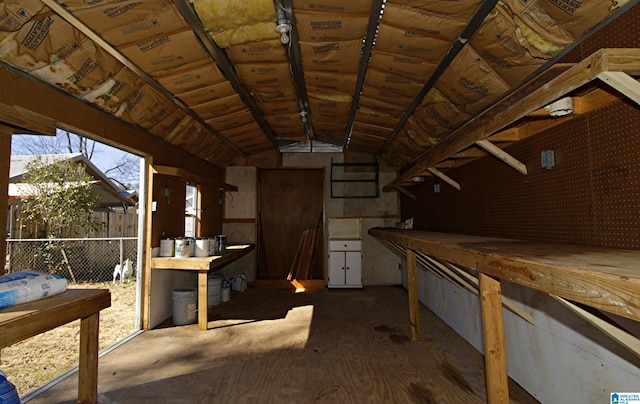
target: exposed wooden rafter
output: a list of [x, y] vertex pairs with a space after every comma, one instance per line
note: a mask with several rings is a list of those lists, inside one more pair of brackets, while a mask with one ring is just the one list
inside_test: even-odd
[[65, 8], [53, 0], [42, 0], [42, 2], [76, 29], [81, 32], [94, 42], [98, 46], [136, 74], [147, 84], [152, 87], [197, 121], [213, 134], [219, 138], [236, 152], [245, 157], [247, 155], [238, 148], [219, 132], [212, 127], [196, 114], [185, 104], [169, 92], [154, 79], [126, 57], [119, 51], [102, 38]]
[[426, 170], [433, 175], [439, 178], [446, 183], [454, 188], [459, 191], [461, 190], [461, 185], [456, 181], [437, 169], [433, 167], [431, 167]]
[[179, 178], [189, 182], [193, 182], [200, 185], [222, 188], [230, 192], [238, 191], [237, 186], [227, 184], [222, 181], [218, 181], [211, 178], [195, 174], [181, 168], [158, 165], [153, 166], [156, 174], [171, 176]]
[[400, 174], [396, 180], [382, 188], [386, 191], [392, 190], [394, 185], [414, 176], [444, 160], [478, 141], [494, 134], [534, 111], [565, 95], [587, 83], [591, 82], [604, 72], [624, 72], [630, 74], [640, 74], [640, 49], [601, 49], [549, 81], [539, 78], [533, 80], [523, 86], [518, 90], [508, 95], [478, 116], [475, 120], [468, 122], [435, 145], [416, 158], [412, 164]]
[[475, 144], [482, 148], [514, 169], [524, 175], [527, 175], [527, 166], [503, 150], [487, 140], [480, 140], [475, 142]]
[[617, 72], [607, 71], [599, 74], [598, 78], [609, 85], [622, 93], [632, 100], [639, 104], [640, 104], [640, 83], [624, 72]]
[[23, 108], [19, 106], [14, 106], [0, 103], [0, 121], [14, 127], [23, 128], [29, 131], [34, 131], [41, 134], [52, 136], [56, 135], [57, 122], [54, 120], [29, 110]]

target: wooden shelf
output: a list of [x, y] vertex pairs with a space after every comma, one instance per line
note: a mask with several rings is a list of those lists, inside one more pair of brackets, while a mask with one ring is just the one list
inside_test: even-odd
[[219, 255], [204, 257], [156, 257], [151, 260], [152, 269], [188, 270], [193, 271], [209, 271], [225, 265], [246, 254], [254, 249], [254, 244], [246, 244], [244, 245], [232, 245], [227, 247], [226, 251]]
[[204, 257], [157, 257], [151, 259], [151, 266], [152, 270], [170, 270], [193, 271], [198, 273], [198, 296], [197, 300], [198, 310], [198, 328], [203, 331], [208, 329], [208, 312], [207, 308], [208, 292], [208, 275], [209, 271], [219, 269], [223, 266], [247, 254], [254, 249], [254, 244], [243, 244], [241, 245], [231, 245], [227, 246], [226, 251], [219, 255]]
[[460, 286], [476, 292], [480, 296], [488, 398], [488, 402], [509, 402], [509, 393], [503, 315], [503, 305], [528, 321], [524, 312], [503, 299], [500, 280], [505, 280], [547, 293], [636, 355], [640, 356], [640, 339], [613, 323], [608, 322], [573, 303], [579, 303], [635, 320], [640, 322], [640, 251], [601, 248], [500, 238], [406, 230], [373, 228], [367, 232], [399, 256], [403, 253], [407, 264], [407, 285], [409, 297], [409, 312], [411, 335], [413, 341], [420, 339], [418, 311], [419, 306], [417, 272], [418, 265]]
[[595, 247], [526, 241], [521, 240], [408, 230], [374, 228], [369, 230], [369, 234], [377, 238], [489, 275], [580, 303], [638, 321], [640, 320], [640, 251], [599, 248]]

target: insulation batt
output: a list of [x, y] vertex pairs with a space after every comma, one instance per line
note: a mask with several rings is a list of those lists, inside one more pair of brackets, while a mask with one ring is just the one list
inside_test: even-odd
[[213, 33], [248, 25], [252, 25], [261, 22], [269, 21], [273, 23], [277, 20], [273, 0], [245, 0], [241, 1], [233, 0], [198, 0], [194, 2], [194, 6], [202, 23]]
[[245, 1], [225, 0], [199, 0], [194, 2], [195, 9], [204, 27], [208, 29], [216, 43], [223, 48], [248, 42], [254, 42], [276, 38], [280, 35], [275, 30], [277, 20], [273, 0], [249, 0]]
[[345, 103], [350, 103], [353, 98], [351, 95], [341, 94], [332, 94], [317, 92], [310, 92], [307, 94], [311, 97], [322, 100], [338, 102]]

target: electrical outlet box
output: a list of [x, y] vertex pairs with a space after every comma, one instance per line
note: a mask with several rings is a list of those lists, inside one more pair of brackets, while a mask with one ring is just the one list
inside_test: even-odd
[[546, 150], [541, 152], [541, 167], [545, 169], [552, 169], [555, 165], [555, 155], [554, 150]]

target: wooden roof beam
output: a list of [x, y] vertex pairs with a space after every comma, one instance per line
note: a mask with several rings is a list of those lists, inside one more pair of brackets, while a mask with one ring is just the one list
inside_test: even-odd
[[431, 167], [426, 170], [429, 172], [457, 190], [460, 191], [461, 187], [460, 183], [459, 183], [448, 176], [434, 167]]
[[193, 182], [197, 184], [218, 188], [222, 188], [228, 191], [233, 192], [238, 191], [238, 187], [217, 180], [192, 173], [182, 168], [159, 165], [152, 166], [155, 170], [154, 174], [166, 175], [180, 178], [188, 182]]
[[598, 78], [604, 82], [617, 90], [638, 104], [640, 104], [640, 83], [639, 83], [625, 72], [613, 71], [607, 71], [599, 74]]
[[475, 142], [475, 144], [482, 148], [514, 169], [523, 175], [527, 175], [527, 166], [503, 150], [487, 140], [480, 140]]
[[395, 181], [385, 186], [382, 190], [387, 191], [393, 189], [394, 183], [398, 183], [419, 173], [480, 140], [492, 135], [530, 113], [573, 91], [581, 86], [594, 80], [601, 72], [625, 72], [631, 74], [640, 74], [640, 48], [630, 49], [601, 49], [547, 82], [544, 73], [503, 98], [482, 113], [475, 119], [468, 122], [435, 145], [416, 158], [407, 169], [398, 176]]
[[[32, 131], [49, 136], [56, 136], [57, 122], [54, 120], [35, 112], [26, 109], [16, 105], [8, 105], [0, 102], [0, 121], [17, 128], [23, 128], [27, 131]], [[25, 133], [23, 132], [14, 130], [13, 133]]]

